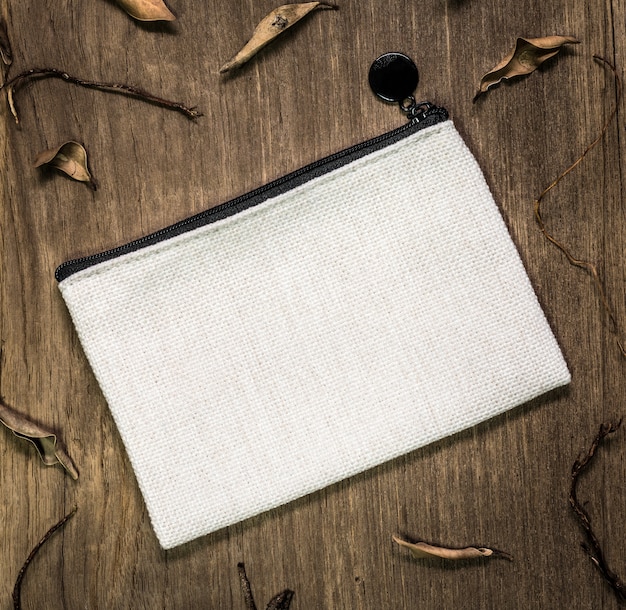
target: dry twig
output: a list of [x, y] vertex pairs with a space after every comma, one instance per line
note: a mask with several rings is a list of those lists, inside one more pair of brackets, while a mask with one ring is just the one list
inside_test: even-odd
[[[246, 574], [244, 564], [241, 562], [237, 564], [238, 572], [246, 606], [246, 610], [257, 610], [257, 609], [252, 592], [250, 582]], [[274, 596], [266, 606], [266, 610], [289, 610], [294, 594], [294, 592], [288, 589], [286, 589], [275, 596]]]
[[76, 506], [69, 513], [47, 531], [43, 537], [31, 551], [19, 572], [13, 590], [12, 597], [14, 610], [21, 610], [21, 587], [26, 572], [34, 557], [42, 547], [56, 531], [63, 527], [71, 517], [73, 517], [77, 510]]
[[586, 536], [586, 541], [581, 545], [603, 577], [612, 588], [620, 602], [626, 602], [626, 584], [609, 568], [599, 541], [592, 528], [590, 517], [579, 501], [577, 495], [577, 488], [580, 475], [588, 466], [595, 454], [598, 447], [606, 437], [617, 431], [621, 424], [621, 420], [616, 424], [611, 422], [602, 424], [587, 453], [582, 459], [577, 459], [572, 466], [569, 502]]
[[294, 592], [286, 588], [285, 590], [273, 597], [267, 605], [266, 610], [289, 610], [294, 594]]
[[0, 90], [6, 89], [10, 108], [17, 124], [19, 122], [14, 102], [14, 92], [20, 85], [29, 80], [34, 79], [56, 78], [82, 87], [120, 94], [140, 99], [156, 105], [180, 112], [190, 119], [195, 119], [203, 115], [194, 107], [189, 107], [181, 103], [162, 98], [137, 87], [121, 83], [114, 83], [85, 80], [71, 75], [66, 72], [56, 68], [35, 68], [23, 72], [13, 77], [0, 86]]
[[[570, 264], [587, 270], [592, 277], [597, 287], [603, 306], [609, 317], [612, 329], [617, 333], [619, 332], [616, 320], [608, 300], [604, 286], [595, 263], [577, 258], [570, 249], [555, 237], [546, 227], [542, 215], [541, 205], [544, 198], [557, 184], [579, 165], [590, 151], [600, 142], [617, 112], [621, 98], [622, 92], [621, 81], [615, 67], [605, 58], [594, 55], [594, 59], [603, 63], [611, 70], [614, 76], [616, 87], [616, 101], [598, 136], [590, 143], [581, 155], [548, 186], [541, 193], [534, 203], [534, 215], [541, 231], [548, 241], [555, 245], [566, 257]], [[625, 357], [626, 353], [618, 338], [618, 346]]]
[[257, 610], [256, 606], [251, 589], [251, 585], [245, 571], [245, 564], [241, 562], [237, 564], [238, 572], [246, 606], [246, 610]]

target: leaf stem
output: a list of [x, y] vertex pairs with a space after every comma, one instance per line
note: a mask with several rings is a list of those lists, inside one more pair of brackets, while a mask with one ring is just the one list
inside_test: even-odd
[[18, 124], [19, 120], [14, 103], [14, 90], [26, 81], [32, 79], [56, 78], [75, 85], [87, 88], [125, 95], [131, 97], [137, 98], [156, 105], [180, 112], [190, 119], [195, 119], [203, 115], [194, 107], [189, 107], [179, 102], [169, 100], [155, 95], [135, 86], [121, 83], [114, 83], [86, 80], [73, 76], [62, 70], [55, 68], [33, 68], [20, 73], [0, 85], [0, 89], [7, 89], [11, 111]]
[[251, 589], [251, 585], [246, 573], [244, 563], [240, 561], [237, 566], [239, 576], [245, 603], [246, 603], [246, 610], [257, 610], [257, 609]]

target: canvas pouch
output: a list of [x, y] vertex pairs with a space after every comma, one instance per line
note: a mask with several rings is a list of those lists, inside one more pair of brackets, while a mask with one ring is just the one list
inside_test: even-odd
[[56, 277], [85, 352], [119, 429], [160, 544], [167, 549], [271, 509], [492, 417], [569, 382], [570, 374], [478, 164], [443, 109], [435, 108], [405, 126], [317, 162], [243, 196], [119, 248], [62, 264]]

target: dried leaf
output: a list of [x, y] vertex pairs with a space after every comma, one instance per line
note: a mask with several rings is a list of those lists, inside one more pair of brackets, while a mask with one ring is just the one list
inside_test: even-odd
[[162, 0], [117, 0], [117, 3], [133, 18], [140, 21], [174, 21], [176, 18], [167, 7]]
[[241, 66], [251, 59], [258, 52], [283, 32], [296, 23], [315, 9], [336, 9], [336, 6], [322, 2], [310, 2], [298, 4], [289, 4], [278, 7], [265, 16], [257, 26], [251, 38], [237, 54], [220, 68], [220, 74], [228, 71]]
[[96, 189], [96, 186], [89, 172], [87, 165], [87, 153], [83, 146], [77, 142], [73, 141], [68, 141], [55, 148], [43, 151], [37, 157], [34, 162], [34, 167], [39, 167], [43, 165], [49, 165], [63, 172], [75, 180], [88, 183], [91, 188]]
[[482, 77], [479, 90], [474, 97], [474, 101], [489, 88], [505, 79], [529, 74], [536, 70], [543, 62], [557, 54], [564, 44], [579, 44], [578, 40], [570, 36], [558, 36], [552, 36], [526, 39], [521, 37], [517, 39], [516, 46], [512, 53], [496, 66]]
[[0, 400], [0, 422], [13, 432], [15, 436], [22, 438], [32, 443], [37, 450], [44, 464], [49, 465], [59, 464], [76, 480], [78, 476], [78, 472], [72, 460], [58, 440], [56, 434], [32, 421], [10, 407]]
[[452, 560], [471, 559], [482, 557], [504, 557], [510, 559], [512, 558], [507, 554], [490, 548], [478, 547], [452, 548], [434, 545], [421, 541], [413, 543], [400, 538], [396, 536], [392, 536], [393, 540], [398, 544], [409, 549], [414, 557], [419, 558], [430, 558], [435, 557]]
[[6, 87], [7, 99], [8, 105], [11, 113], [14, 117], [16, 124], [19, 124], [19, 119], [15, 105], [14, 100], [13, 90], [13, 86]]

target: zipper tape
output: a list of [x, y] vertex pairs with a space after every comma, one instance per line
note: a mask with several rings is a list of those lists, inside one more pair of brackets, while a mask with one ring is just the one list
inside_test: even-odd
[[102, 262], [107, 261], [223, 219], [284, 193], [317, 177], [326, 174], [368, 154], [386, 147], [416, 132], [449, 119], [448, 111], [426, 102], [419, 105], [420, 112], [411, 116], [407, 124], [381, 135], [338, 152], [312, 163], [245, 194], [180, 221], [160, 230], [117, 247], [92, 255], [74, 259], [63, 263], [56, 269], [55, 276], [59, 283], [77, 272]]

